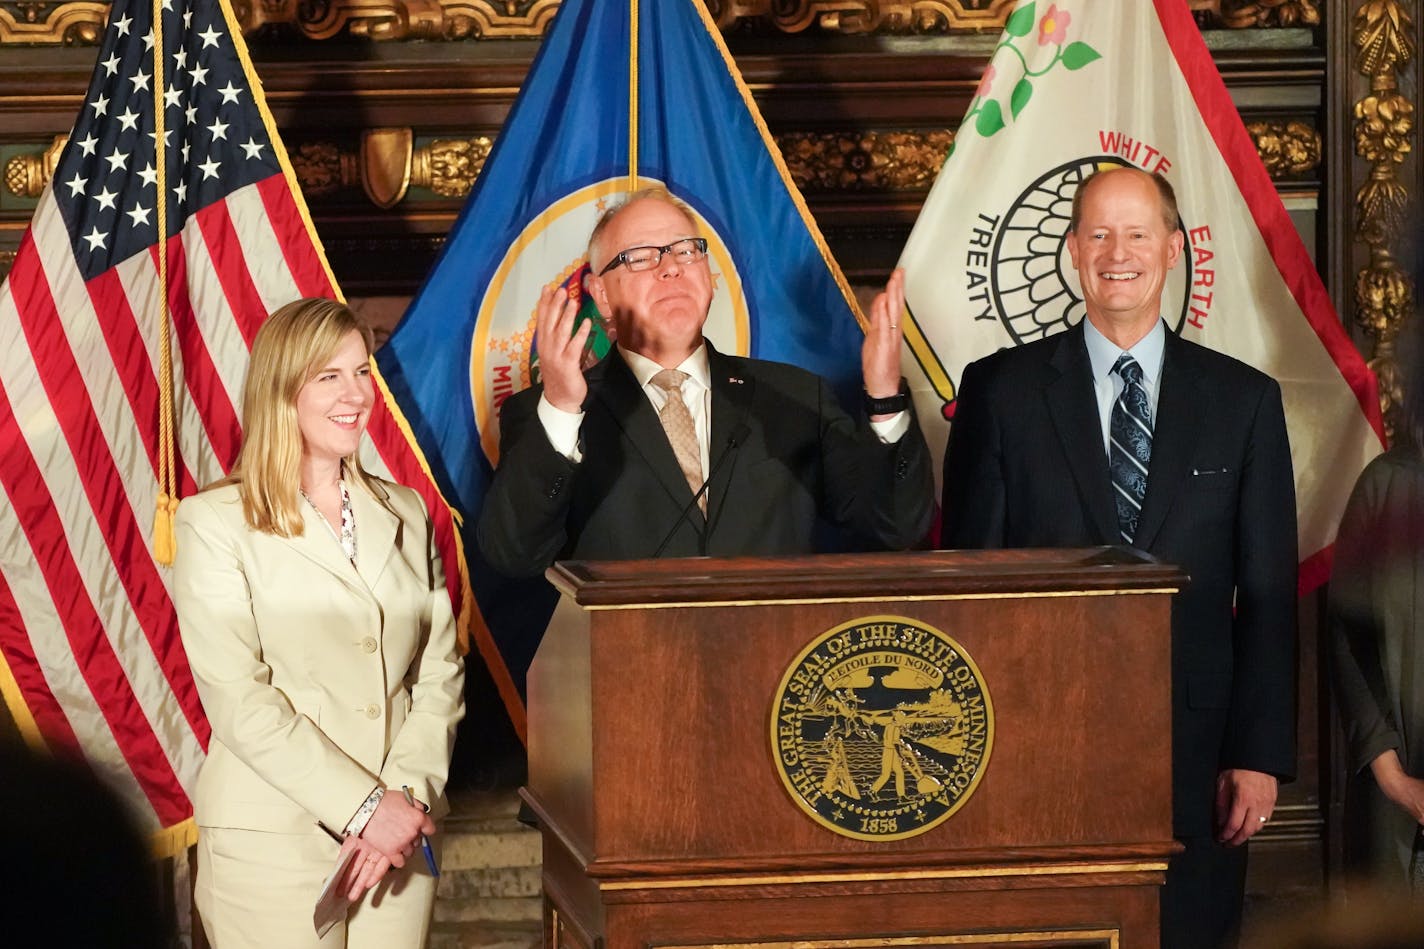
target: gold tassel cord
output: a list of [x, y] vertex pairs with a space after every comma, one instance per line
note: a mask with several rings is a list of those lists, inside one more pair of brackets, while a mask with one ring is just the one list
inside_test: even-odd
[[172, 348], [167, 259], [167, 176], [165, 139], [164, 42], [162, 23], [163, 0], [153, 0], [154, 65], [155, 169], [160, 186], [157, 190], [157, 218], [159, 290], [159, 356], [158, 379], [159, 394], [158, 493], [153, 525], [153, 555], [158, 564], [171, 565], [176, 554], [176, 541], [173, 522], [179, 502], [174, 453], [174, 412]]

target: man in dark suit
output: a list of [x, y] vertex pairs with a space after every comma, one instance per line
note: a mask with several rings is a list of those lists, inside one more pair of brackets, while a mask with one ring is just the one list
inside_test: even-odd
[[590, 329], [587, 323], [573, 331], [577, 307], [560, 289], [543, 292], [536, 321], [542, 383], [507, 400], [501, 410], [501, 458], [476, 531], [481, 549], [493, 568], [509, 576], [537, 575], [558, 558], [613, 559], [699, 555], [776, 555], [814, 552], [820, 520], [847, 527], [864, 546], [908, 547], [925, 536], [932, 513], [932, 476], [927, 447], [914, 419], [898, 369], [902, 337], [895, 318], [903, 309], [903, 276], [897, 274], [876, 301], [862, 353], [867, 419], [858, 424], [842, 411], [824, 380], [796, 367], [720, 354], [701, 336], [714, 291], [705, 244], [690, 213], [663, 189], [649, 189], [605, 214], [590, 239], [588, 291], [609, 325], [617, 347], [585, 373], [581, 363]]
[[1087, 318], [1063, 334], [979, 359], [964, 371], [944, 469], [944, 543], [963, 548], [1129, 544], [1184, 567], [1192, 581], [1174, 600], [1172, 618], [1173, 757], [1174, 832], [1187, 848], [1170, 866], [1162, 903], [1163, 946], [1202, 948], [1232, 942], [1239, 919], [1245, 872], [1245, 841], [1270, 820], [1279, 781], [1292, 778], [1295, 767], [1295, 619], [1297, 547], [1292, 471], [1279, 386], [1273, 379], [1237, 361], [1170, 334], [1161, 318], [1161, 289], [1184, 248], [1174, 196], [1166, 181], [1133, 168], [1099, 172], [1077, 189], [1067, 246], [1082, 286]]

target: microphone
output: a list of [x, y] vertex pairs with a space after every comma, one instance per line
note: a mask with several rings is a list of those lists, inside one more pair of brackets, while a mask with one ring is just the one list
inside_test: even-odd
[[[740, 422], [734, 429], [716, 460], [711, 464], [707, 478], [703, 481], [691, 500], [684, 508], [653, 554], [654, 559], [660, 557], [685, 520], [689, 518], [691, 512], [708, 490], [711, 482], [732, 450], [748, 436], [750, 430], [746, 422]], [[701, 553], [705, 555], [706, 549], [707, 531], [705, 523], [699, 535], [699, 548]]]

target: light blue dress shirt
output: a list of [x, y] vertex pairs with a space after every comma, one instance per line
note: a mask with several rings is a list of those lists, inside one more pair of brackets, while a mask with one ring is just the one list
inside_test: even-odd
[[[1086, 317], [1083, 322], [1085, 341], [1091, 366], [1105, 455], [1110, 456], [1110, 423], [1113, 407], [1124, 386], [1123, 379], [1111, 370], [1124, 351], [1102, 334]], [[1166, 333], [1165, 323], [1159, 318], [1149, 333], [1128, 350], [1143, 370], [1143, 386], [1147, 393], [1153, 421], [1155, 427]]]

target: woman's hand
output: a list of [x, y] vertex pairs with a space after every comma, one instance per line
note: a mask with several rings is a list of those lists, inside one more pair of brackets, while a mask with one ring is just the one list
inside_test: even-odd
[[376, 809], [360, 835], [360, 839], [380, 852], [391, 865], [403, 868], [406, 858], [412, 853], [420, 834], [435, 834], [435, 825], [421, 807], [410, 805], [399, 791], [388, 790], [382, 797]]
[[355, 851], [342, 877], [337, 883], [337, 888], [352, 903], [359, 901], [363, 894], [377, 885], [391, 867], [390, 861], [372, 845], [358, 837], [348, 835], [342, 845], [341, 854], [351, 851]]
[[1424, 780], [1412, 777], [1405, 772], [1395, 750], [1391, 749], [1378, 756], [1370, 765], [1375, 781], [1387, 798], [1406, 812], [1417, 824], [1424, 825]]

